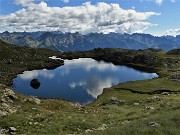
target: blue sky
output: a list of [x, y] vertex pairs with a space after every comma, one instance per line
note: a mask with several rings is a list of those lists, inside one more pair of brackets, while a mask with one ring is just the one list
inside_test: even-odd
[[[79, 31], [83, 33], [94, 32], [101, 32], [106, 33], [110, 32], [129, 33], [140, 32], [147, 33], [155, 35], [160, 35], [169, 34], [173, 35], [180, 34], [180, 0], [88, 0], [90, 1], [82, 0], [0, 0], [0, 21], [4, 21], [0, 23], [0, 27], [4, 27], [0, 29], [1, 32], [5, 30], [14, 31], [26, 31], [30, 30], [34, 31], [39, 30], [57, 30], [68, 31], [72, 32]], [[120, 6], [117, 11], [112, 9], [110, 16], [112, 15], [112, 18], [106, 15], [104, 16], [99, 15], [100, 17], [98, 21], [97, 18], [91, 18], [95, 21], [87, 24], [83, 24], [87, 22], [81, 20], [87, 20], [90, 18], [86, 18], [83, 14], [81, 19], [77, 18], [73, 16], [72, 18], [69, 17], [71, 12], [82, 12], [86, 11], [86, 7], [82, 4], [87, 2], [91, 2], [90, 7], [92, 8], [93, 6], [97, 7], [93, 10], [98, 10], [99, 7], [106, 8], [104, 9], [111, 7], [111, 3], [115, 3]], [[25, 20], [29, 18], [28, 14], [32, 14], [32, 20], [38, 20], [34, 16], [38, 14], [39, 18], [39, 22], [33, 23], [27, 23], [28, 21], [22, 23], [16, 20]], [[47, 18], [41, 18], [44, 13], [40, 6], [37, 8], [40, 3], [47, 3], [45, 4], [41, 4], [43, 9], [47, 8], [46, 12], [52, 12], [47, 14]], [[61, 11], [65, 12], [61, 16], [58, 21], [56, 15]], [[132, 15], [131, 19], [126, 16], [129, 12], [130, 9], [135, 11], [130, 11]], [[22, 15], [22, 13], [17, 13], [18, 11], [22, 11], [23, 7], [25, 9], [23, 12], [26, 15]], [[62, 7], [67, 7], [74, 7], [71, 11], [71, 9], [67, 10]], [[59, 22], [59, 24], [53, 23], [52, 24], [53, 16], [55, 21]], [[102, 4], [100, 6], [96, 5], [99, 3], [106, 3], [106, 5]], [[109, 24], [113, 21], [113, 24], [106, 26], [104, 24]], [[32, 25], [36, 26], [36, 29], [32, 29]], [[52, 7], [60, 7], [57, 10]], [[89, 10], [87, 14], [92, 14]], [[46, 26], [42, 22], [47, 22]], [[98, 25], [102, 22], [103, 26]], [[115, 16], [115, 11], [117, 15], [117, 19]], [[97, 16], [93, 12], [92, 15]], [[63, 20], [62, 16], [66, 16]], [[109, 19], [109, 23], [105, 21]], [[12, 13], [16, 14], [13, 17]], [[149, 12], [150, 15], [145, 13]], [[75, 8], [79, 6], [81, 8]], [[52, 19], [46, 19], [50, 17]], [[41, 27], [38, 28], [41, 23]], [[82, 23], [82, 26], [78, 25]], [[106, 14], [107, 12], [101, 13]], [[119, 11], [122, 9], [124, 11]], [[67, 21], [72, 21], [70, 23]], [[42, 23], [44, 25], [42, 28]], [[145, 15], [145, 17], [141, 16]], [[34, 7], [34, 9], [31, 8]], [[134, 26], [137, 25], [137, 27]], [[58, 29], [56, 27], [57, 25]]]

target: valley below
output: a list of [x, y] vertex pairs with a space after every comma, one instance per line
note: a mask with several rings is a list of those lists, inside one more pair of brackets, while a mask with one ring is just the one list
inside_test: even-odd
[[[89, 51], [69, 52], [61, 52], [44, 49], [37, 49], [25, 47], [19, 47], [11, 45], [0, 40], [0, 106], [0, 134], [10, 134], [43, 135], [82, 134], [92, 135], [90, 134], [107, 135], [111, 134], [126, 135], [149, 135], [153, 134], [162, 135], [178, 135], [180, 131], [179, 127], [180, 123], [180, 54], [180, 50], [176, 49], [166, 52], [159, 49], [154, 49], [134, 50], [114, 48], [97, 48]], [[53, 60], [48, 58], [52, 56], [56, 56], [60, 58], [69, 60], [83, 58], [91, 58], [97, 61], [111, 62], [115, 65], [122, 65], [146, 72], [153, 73], [157, 73], [158, 77], [152, 79], [144, 80], [130, 81], [118, 84], [109, 88], [104, 88], [102, 94], [97, 97], [98, 98], [91, 103], [83, 106], [78, 103], [73, 103], [67, 100], [54, 98], [45, 99], [32, 96], [26, 96], [21, 93], [13, 91], [10, 87], [13, 85], [12, 81], [17, 75], [26, 71], [41, 69], [53, 69], [65, 64], [63, 60]]]

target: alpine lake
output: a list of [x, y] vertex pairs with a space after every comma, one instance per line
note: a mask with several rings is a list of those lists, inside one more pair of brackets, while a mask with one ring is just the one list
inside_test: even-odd
[[[78, 58], [80, 59], [64, 60], [64, 65], [56, 68], [52, 70], [43, 69], [41, 70], [25, 71], [21, 74], [17, 75], [17, 77], [13, 79], [13, 84], [12, 88], [17, 92], [30, 96], [36, 96], [39, 98], [53, 98], [64, 99], [72, 102], [77, 103], [77, 102], [82, 105], [86, 105], [94, 101], [97, 97], [103, 93], [103, 88], [108, 88], [123, 82], [149, 79], [154, 78], [159, 76], [155, 73], [150, 73], [144, 72], [125, 66], [114, 65], [114, 64], [102, 61], [97, 61], [93, 59], [89, 58]], [[35, 86], [31, 85], [33, 80], [37, 81]], [[56, 58], [55, 56], [51, 58]]]

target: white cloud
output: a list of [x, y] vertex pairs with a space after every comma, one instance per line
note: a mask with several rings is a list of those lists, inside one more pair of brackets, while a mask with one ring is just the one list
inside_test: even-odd
[[34, 6], [35, 4], [34, 5], [34, 0], [15, 0], [15, 4], [20, 5], [24, 7]]
[[175, 2], [177, 1], [175, 0], [169, 0], [174, 3]]
[[6, 15], [0, 15], [0, 31], [7, 31], [5, 30], [12, 31], [52, 31], [59, 30], [63, 32], [74, 32], [78, 31], [82, 33], [97, 32], [101, 32], [105, 33], [114, 32], [124, 33], [125, 32], [130, 33], [142, 31], [150, 26], [154, 26], [145, 20], [154, 15], [160, 15], [159, 13], [151, 12], [138, 12], [134, 10], [130, 9], [131, 10], [125, 10], [121, 8], [119, 4], [109, 4], [102, 2], [100, 2], [93, 6], [89, 1], [80, 6], [68, 7], [49, 7], [45, 2], [41, 2], [38, 4], [33, 3], [33, 0], [16, 0], [16, 4], [19, 4], [25, 7], [20, 10], [10, 14]]
[[[162, 5], [162, 4], [164, 0], [155, 0], [156, 3], [160, 5]], [[168, 0], [174, 3], [175, 2], [177, 1], [175, 0]]]
[[163, 0], [155, 0], [156, 3], [160, 5], [162, 4]]
[[[162, 5], [165, 0], [140, 0], [141, 2], [145, 1], [149, 1], [154, 2], [159, 5]], [[175, 0], [169, 0], [169, 1], [174, 3], [175, 2], [177, 1]]]
[[171, 29], [166, 31], [165, 35], [172, 35], [173, 36], [180, 35], [180, 28], [175, 28], [177, 29]]
[[69, 3], [69, 0], [61, 0], [65, 3]]

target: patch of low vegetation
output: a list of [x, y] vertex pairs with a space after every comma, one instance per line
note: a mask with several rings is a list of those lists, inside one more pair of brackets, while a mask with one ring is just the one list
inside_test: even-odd
[[57, 52], [46, 49], [37, 49], [26, 47], [20, 47], [11, 45], [6, 43], [1, 40], [0, 41], [0, 82], [6, 85], [10, 85], [11, 83], [11, 79], [15, 77], [16, 77], [16, 75], [25, 70], [41, 69], [46, 68], [54, 68], [60, 65], [63, 65], [63, 61], [59, 60], [53, 60], [49, 59], [49, 57], [55, 55], [60, 54], [60, 52]]
[[[92, 135], [90, 134], [107, 135], [111, 134], [114, 135], [150, 135], [154, 134], [161, 135], [179, 135], [180, 131], [179, 127], [180, 123], [180, 93], [179, 95], [180, 87], [179, 71], [180, 65], [180, 58], [179, 54], [166, 52], [159, 50], [150, 49], [144, 50], [107, 49], [96, 49], [91, 51], [71, 53], [72, 52], [64, 53], [56, 52], [43, 49], [33, 49], [25, 47], [16, 47], [0, 41], [0, 64], [1, 62], [0, 72], [0, 134], [9, 134], [44, 135], [83, 134]], [[27, 96], [14, 92], [8, 86], [11, 82], [12, 78], [24, 70], [31, 70], [39, 68], [52, 68], [62, 64], [62, 61], [51, 60], [47, 57], [55, 55], [70, 59], [84, 57], [90, 57], [98, 60], [102, 60], [112, 62], [115, 64], [126, 65], [146, 71], [158, 73], [159, 77], [149, 80], [132, 81], [120, 84], [111, 88], [106, 88], [102, 94], [91, 104], [84, 106], [61, 99], [39, 99], [36, 97]]]

